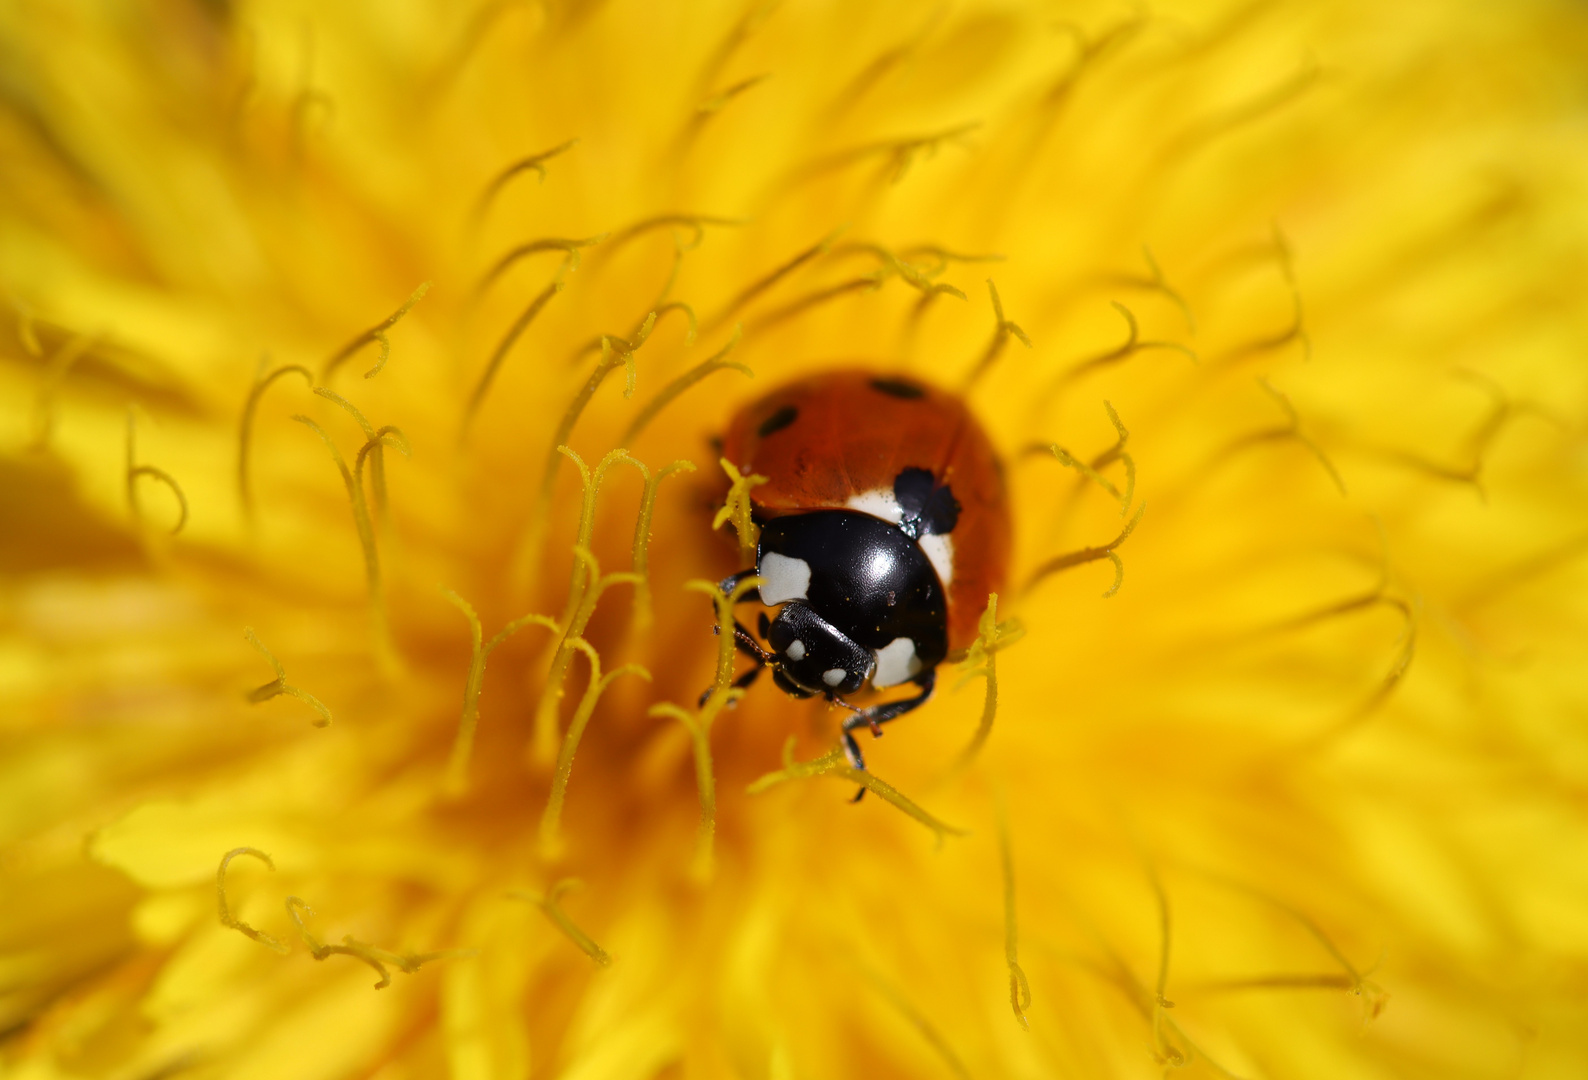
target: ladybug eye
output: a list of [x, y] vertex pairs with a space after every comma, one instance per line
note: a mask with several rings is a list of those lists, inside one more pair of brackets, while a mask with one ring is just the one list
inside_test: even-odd
[[824, 683], [830, 687], [835, 687], [841, 684], [845, 679], [847, 674], [843, 668], [832, 668], [823, 672], [822, 678]]
[[806, 648], [803, 641], [795, 640], [789, 645], [785, 651], [789, 658], [795, 661], [803, 659], [806, 654]]

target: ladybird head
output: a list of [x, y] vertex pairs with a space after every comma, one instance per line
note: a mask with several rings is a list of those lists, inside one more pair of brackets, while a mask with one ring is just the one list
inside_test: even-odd
[[814, 693], [843, 695], [858, 691], [869, 675], [874, 663], [872, 655], [819, 616], [806, 604], [797, 600], [786, 603], [769, 627], [766, 637], [772, 651], [776, 655], [779, 671], [791, 682]]

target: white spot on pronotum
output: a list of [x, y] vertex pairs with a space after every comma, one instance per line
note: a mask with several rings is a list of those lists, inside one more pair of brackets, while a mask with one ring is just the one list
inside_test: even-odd
[[806, 648], [803, 642], [799, 640], [795, 640], [789, 645], [785, 651], [789, 658], [795, 661], [803, 659], [806, 654]]
[[941, 583], [946, 588], [953, 580], [953, 539], [948, 535], [928, 534], [918, 539], [918, 544], [936, 571]]
[[898, 637], [881, 649], [875, 650], [876, 664], [871, 684], [876, 688], [881, 689], [907, 682], [922, 670], [922, 665], [916, 654], [915, 644], [911, 638]]
[[757, 574], [764, 579], [759, 591], [763, 605], [772, 606], [796, 599], [806, 599], [811, 577], [811, 568], [806, 561], [772, 552], [767, 552], [761, 556]]
[[846, 503], [847, 508], [859, 511], [881, 519], [895, 525], [901, 524], [903, 517], [903, 511], [892, 490], [883, 488], [878, 488], [851, 496]]
[[840, 668], [833, 668], [823, 672], [822, 678], [824, 683], [830, 687], [835, 687], [841, 684], [844, 680], [847, 674], [845, 670]]

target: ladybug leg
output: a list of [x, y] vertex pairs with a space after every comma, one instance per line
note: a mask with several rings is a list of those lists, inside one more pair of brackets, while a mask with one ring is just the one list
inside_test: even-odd
[[[855, 715], [847, 718], [841, 729], [841, 738], [845, 756], [853, 768], [859, 771], [865, 771], [866, 767], [860, 747], [852, 732], [851, 721], [861, 714], [861, 710], [855, 710]], [[861, 801], [867, 789], [863, 786], [858, 788], [855, 794], [850, 801], [855, 804]], [[837, 703], [853, 709], [848, 703], [836, 698], [832, 698]]]
[[[916, 696], [862, 710], [857, 710], [844, 720], [842, 727], [846, 740], [846, 754], [849, 745], [853, 745], [852, 732], [863, 726], [869, 727], [876, 738], [882, 734], [880, 725], [895, 719], [926, 703], [934, 693], [936, 675], [935, 668], [921, 673], [913, 680], [921, 690]], [[850, 757], [853, 764], [858, 757], [858, 746]], [[864, 764], [856, 763], [855, 768], [864, 768]]]
[[[718, 586], [725, 596], [732, 596], [734, 589], [743, 581], [758, 574], [756, 568], [752, 567], [723, 579]], [[741, 596], [738, 602], [742, 603], [759, 600], [759, 592], [755, 589], [751, 589]]]
[[[876, 738], [882, 734], [880, 725], [912, 711], [930, 699], [935, 689], [936, 669], [930, 669], [914, 679], [921, 692], [914, 697], [866, 709], [858, 709], [836, 697], [830, 698], [836, 703], [852, 710], [852, 714], [845, 719], [841, 726], [841, 738], [846, 758], [854, 769], [864, 771], [866, 767], [862, 752], [853, 732], [864, 726], [869, 727]], [[861, 787], [851, 801], [858, 802], [863, 798], [866, 789]]]
[[[866, 771], [866, 765], [859, 745], [847, 723], [841, 733], [841, 737], [845, 755], [852, 767], [858, 771]], [[860, 786], [850, 801], [856, 804], [862, 800], [866, 792], [866, 787]]]

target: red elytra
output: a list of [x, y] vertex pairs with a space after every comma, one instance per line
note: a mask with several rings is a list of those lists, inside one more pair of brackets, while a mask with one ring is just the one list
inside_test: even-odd
[[900, 474], [913, 468], [928, 471], [937, 487], [948, 488], [959, 505], [958, 519], [932, 560], [946, 587], [950, 651], [963, 650], [973, 643], [989, 594], [1003, 589], [1010, 557], [1012, 527], [1003, 467], [988, 436], [961, 396], [908, 377], [863, 370], [842, 370], [813, 375], [783, 386], [737, 411], [723, 440], [723, 456], [743, 473], [767, 477], [749, 492], [756, 516], [765, 522], [789, 514], [825, 509], [866, 508], [867, 494], [891, 493]]

